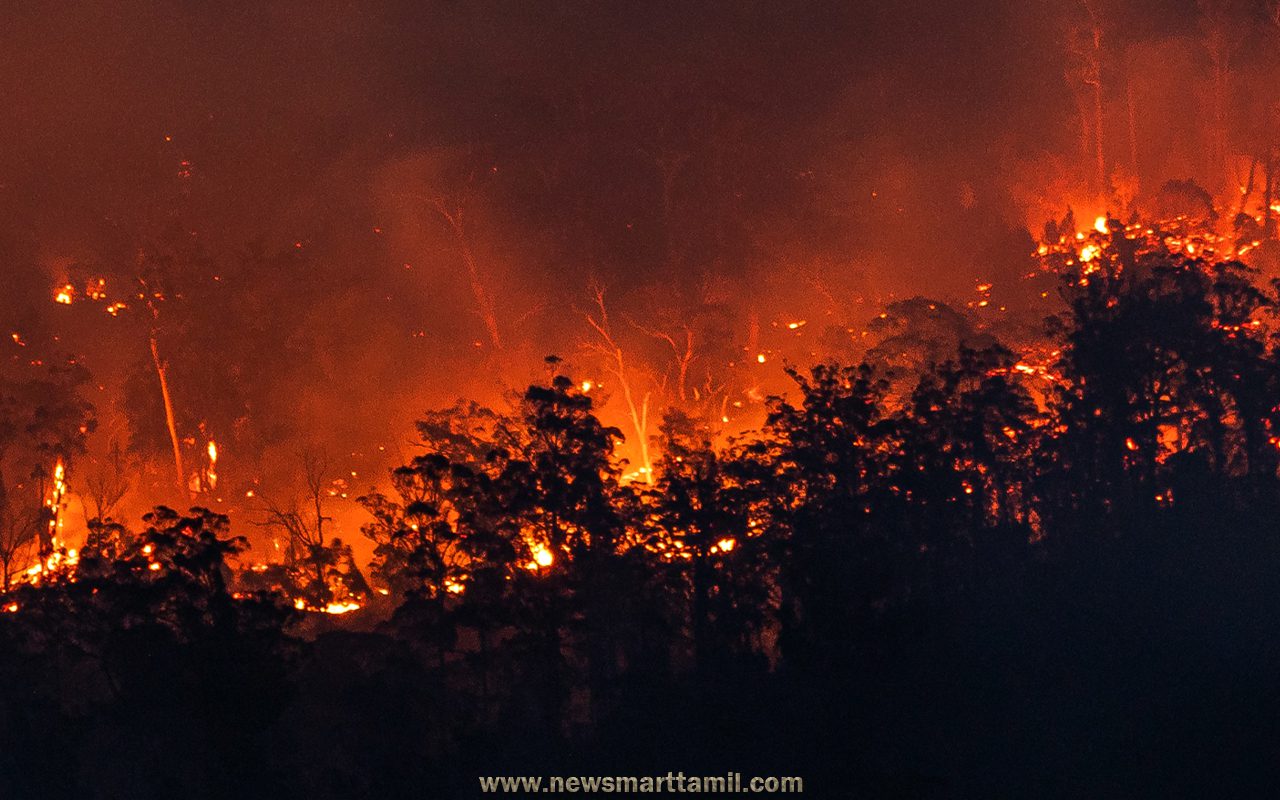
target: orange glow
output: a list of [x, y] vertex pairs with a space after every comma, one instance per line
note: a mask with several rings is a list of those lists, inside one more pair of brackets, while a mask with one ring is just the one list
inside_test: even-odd
[[357, 610], [362, 607], [359, 603], [351, 602], [331, 602], [322, 609], [323, 613], [335, 615], [339, 615], [351, 612]]
[[536, 544], [531, 548], [533, 559], [527, 566], [527, 568], [535, 571], [542, 568], [550, 567], [554, 562], [554, 554], [545, 546], [541, 544]]
[[208, 489], [212, 490], [216, 488], [218, 477], [216, 469], [218, 458], [218, 449], [216, 444], [213, 440], [209, 440], [206, 450], [209, 461], [209, 465], [206, 473], [207, 479]]

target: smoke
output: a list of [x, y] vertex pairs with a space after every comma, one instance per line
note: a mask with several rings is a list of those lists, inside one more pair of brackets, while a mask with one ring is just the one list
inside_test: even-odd
[[[134, 493], [139, 508], [161, 493], [164, 432], [149, 412], [145, 320], [108, 319], [99, 308], [54, 307], [48, 290], [77, 269], [95, 269], [127, 287], [139, 245], [181, 232], [182, 295], [164, 332], [174, 366], [192, 440], [200, 423], [223, 444], [224, 502], [249, 515], [247, 491], [287, 492], [299, 451], [324, 447], [352, 498], [413, 452], [413, 419], [462, 395], [501, 405], [512, 388], [545, 375], [544, 355], [559, 354], [580, 377], [600, 383], [606, 419], [634, 437], [587, 316], [601, 287], [636, 393], [654, 406], [680, 401], [737, 430], [757, 419], [763, 395], [786, 388], [781, 368], [860, 345], [862, 325], [888, 300], [924, 293], [963, 306], [977, 283], [1012, 282], [1025, 272], [1031, 232], [1072, 205], [1081, 216], [1150, 202], [1166, 179], [1192, 178], [1218, 193], [1227, 181], [1209, 160], [1211, 85], [1192, 2], [1103, 5], [1102, 130], [1109, 185], [1090, 186], [1089, 109], [1069, 68], [1066, 31], [1087, 18], [1073, 3], [678, 3], [325, 3], [278, 0], [252, 6], [154, 0], [136, 5], [39, 3], [14, 12], [2, 36], [0, 87], [11, 112], [0, 123], [0, 243], [8, 292], [0, 310], [6, 327], [53, 351], [72, 351], [96, 374], [94, 398], [113, 440], [131, 440], [147, 465]], [[1227, 104], [1234, 120], [1249, 120], [1273, 65], [1255, 8], [1245, 3], [1234, 13], [1243, 31], [1232, 60], [1233, 90]], [[1227, 131], [1233, 143], [1254, 141], [1246, 121]]]

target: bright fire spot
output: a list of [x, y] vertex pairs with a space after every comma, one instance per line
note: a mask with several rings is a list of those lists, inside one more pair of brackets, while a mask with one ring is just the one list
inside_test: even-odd
[[1097, 245], [1090, 244], [1082, 248], [1080, 255], [1080, 260], [1083, 262], [1088, 262], [1094, 259], [1100, 254], [1101, 250]]
[[584, 394], [590, 392], [594, 386], [593, 382], [589, 380], [584, 380], [581, 384], [581, 390]]
[[1125, 443], [1126, 448], [1131, 451], [1135, 451], [1139, 449], [1139, 446], [1133, 438], [1126, 438]]
[[19, 605], [15, 601], [3, 606], [2, 611], [9, 613], [16, 613], [19, 609]]
[[528, 568], [532, 570], [549, 567], [554, 563], [554, 555], [545, 545], [537, 544], [532, 547], [533, 560], [528, 564]]
[[209, 461], [209, 466], [207, 472], [208, 488], [212, 490], [216, 488], [218, 477], [216, 469], [218, 458], [218, 451], [215, 441], [209, 440], [207, 447], [207, 453]]
[[726, 553], [732, 551], [736, 545], [736, 540], [732, 538], [723, 538], [716, 543], [716, 547], [721, 551]]
[[331, 602], [324, 607], [323, 613], [338, 615], [357, 610], [361, 607], [359, 603], [351, 602]]
[[1097, 232], [1103, 234], [1109, 233], [1106, 216], [1098, 216], [1095, 220], [1094, 227]]
[[807, 321], [803, 320], [799, 320], [788, 323], [788, 329], [795, 330], [807, 324]]
[[72, 304], [74, 297], [74, 287], [70, 284], [66, 284], [57, 291], [54, 298], [55, 302], [62, 304]]
[[762, 353], [757, 355], [757, 361], [762, 364], [766, 362], [766, 355]]
[[147, 568], [151, 571], [160, 571], [161, 567], [160, 563], [156, 562], [150, 562]]
[[451, 580], [447, 580], [445, 583], [445, 588], [447, 592], [454, 594], [461, 594], [465, 589], [464, 584]]
[[52, 516], [49, 521], [49, 529], [55, 533], [61, 526], [60, 510], [67, 488], [65, 480], [65, 467], [63, 461], [59, 458], [56, 462], [53, 475], [53, 484], [50, 498], [47, 502], [47, 506], [52, 512]]

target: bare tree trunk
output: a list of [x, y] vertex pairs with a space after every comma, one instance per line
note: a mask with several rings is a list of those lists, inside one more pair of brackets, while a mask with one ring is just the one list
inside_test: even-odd
[[1127, 126], [1130, 169], [1135, 178], [1139, 176], [1138, 159], [1138, 142], [1136, 126], [1136, 103], [1133, 90], [1132, 70], [1132, 59], [1131, 55], [1126, 58], [1126, 71], [1125, 82], [1126, 88]]
[[1274, 238], [1275, 230], [1275, 223], [1272, 208], [1274, 184], [1274, 154], [1269, 147], [1265, 162], [1264, 199], [1264, 219], [1263, 224], [1264, 234], [1268, 239]]
[[468, 276], [471, 290], [477, 307], [477, 312], [481, 317], [491, 344], [495, 350], [502, 350], [502, 341], [493, 302], [480, 275], [476, 259], [464, 226], [462, 208], [449, 211], [442, 198], [437, 198], [434, 202], [436, 209], [447, 222], [458, 244]]
[[1230, 176], [1227, 163], [1227, 119], [1226, 115], [1227, 67], [1224, 55], [1215, 51], [1213, 58], [1214, 88], [1213, 108], [1214, 120], [1214, 145], [1213, 149], [1214, 171], [1220, 171], [1222, 184], [1227, 184]]
[[1092, 89], [1093, 115], [1093, 142], [1096, 190], [1100, 193], [1107, 193], [1107, 181], [1104, 145], [1104, 121], [1102, 87], [1102, 33], [1101, 22], [1096, 7], [1096, 0], [1083, 0], [1083, 4], [1090, 20], [1090, 48], [1086, 55], [1089, 69], [1084, 82]]
[[1103, 111], [1100, 80], [1093, 83], [1095, 127], [1095, 134], [1094, 138], [1096, 179], [1099, 191], [1105, 192], [1107, 188], [1107, 182], [1103, 143]]
[[596, 289], [595, 297], [600, 316], [599, 321], [590, 314], [586, 314], [586, 319], [599, 336], [601, 343], [592, 348], [612, 361], [610, 371], [617, 380], [623, 391], [623, 397], [636, 435], [646, 482], [651, 484], [654, 480], [651, 457], [649, 449], [648, 418], [649, 392], [645, 393], [641, 402], [637, 405], [633, 393], [623, 350], [613, 337], [608, 318], [603, 289]]
[[665, 261], [668, 266], [676, 266], [676, 255], [674, 221], [674, 197], [676, 181], [689, 157], [688, 154], [664, 152], [655, 159], [661, 179], [661, 198]]
[[1251, 159], [1245, 187], [1241, 191], [1241, 195], [1236, 215], [1247, 213], [1249, 199], [1251, 196], [1254, 188], [1258, 159], [1256, 155]]
[[172, 399], [167, 376], [167, 365], [160, 356], [158, 346], [157, 331], [153, 328], [150, 333], [149, 338], [150, 350], [161, 390], [167, 427], [171, 443], [178, 486], [180, 490], [189, 494], [189, 488], [186, 482], [186, 476], [177, 429]]

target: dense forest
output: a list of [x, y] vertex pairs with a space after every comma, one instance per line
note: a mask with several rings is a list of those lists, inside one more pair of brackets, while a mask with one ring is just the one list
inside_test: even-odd
[[[938, 346], [918, 369], [885, 358], [790, 369], [795, 391], [772, 399], [761, 431], [716, 445], [703, 419], [674, 409], [663, 418], [651, 480], [628, 478], [616, 454], [623, 433], [599, 421], [591, 394], [549, 357], [546, 377], [499, 411], [468, 402], [423, 416], [420, 452], [393, 473], [395, 493], [362, 496], [376, 557], [367, 572], [324, 533], [325, 513], [285, 512], [296, 548], [276, 573], [230, 567], [243, 544], [220, 513], [157, 508], [136, 526], [96, 518], [75, 565], [50, 557], [35, 579], [14, 582], [0, 614], [0, 795], [7, 797], [468, 797], [484, 774], [622, 774], [746, 770], [800, 775], [818, 796], [1099, 795], [1235, 794], [1275, 778], [1280, 712], [1273, 684], [1280, 653], [1272, 619], [1280, 601], [1280, 542], [1273, 527], [1280, 496], [1280, 357], [1273, 318], [1280, 296], [1245, 265], [1142, 244], [1114, 221], [1084, 258], [1058, 260], [1062, 313], [1045, 322], [1054, 361], [1032, 370], [990, 337]], [[40, 384], [5, 385], [2, 446], [52, 452], [85, 432], [88, 411], [63, 368]], [[355, 597], [370, 605], [351, 616], [300, 612]]]

